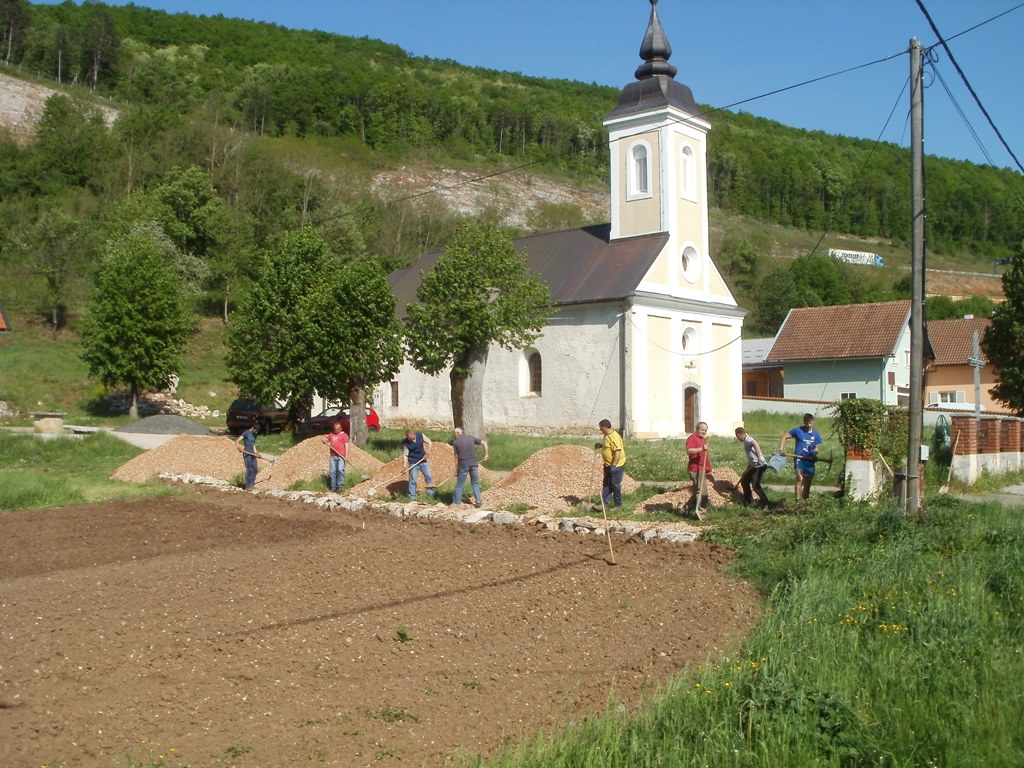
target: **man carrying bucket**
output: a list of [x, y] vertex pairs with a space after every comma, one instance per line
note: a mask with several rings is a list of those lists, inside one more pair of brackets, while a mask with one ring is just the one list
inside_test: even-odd
[[748, 467], [741, 477], [738, 484], [742, 489], [745, 506], [753, 503], [753, 493], [757, 494], [761, 506], [768, 505], [768, 498], [761, 484], [762, 477], [767, 469], [768, 464], [758, 443], [753, 436], [749, 435], [743, 427], [736, 427], [735, 432], [736, 439], [743, 444], [748, 463]]

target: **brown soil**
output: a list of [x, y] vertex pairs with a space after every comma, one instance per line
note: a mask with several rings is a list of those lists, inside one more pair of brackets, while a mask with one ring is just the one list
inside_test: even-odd
[[611, 565], [606, 537], [548, 532], [533, 527], [477, 525], [396, 519], [377, 510], [340, 513], [260, 495], [189, 488], [180, 497], [11, 513], [0, 516], [0, 763], [8, 768], [162, 763], [169, 766], [281, 766], [312, 762], [341, 766], [444, 765], [457, 754], [490, 753], [503, 743], [600, 711], [611, 697], [632, 708], [687, 666], [716, 658], [752, 628], [760, 609], [752, 588], [722, 574], [732, 553], [715, 545], [614, 538], [616, 565]]

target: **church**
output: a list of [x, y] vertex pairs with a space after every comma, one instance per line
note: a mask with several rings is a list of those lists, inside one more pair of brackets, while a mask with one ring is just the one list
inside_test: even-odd
[[[668, 62], [672, 51], [657, 13], [657, 0], [651, 0], [650, 20], [640, 49], [641, 63], [616, 105], [602, 120], [609, 136], [611, 201], [610, 223], [516, 239], [514, 248], [525, 256], [528, 268], [549, 286], [555, 310], [541, 337], [528, 349], [509, 351], [496, 346], [489, 350], [483, 389], [484, 430], [536, 434], [593, 434], [600, 419], [608, 418], [623, 435], [634, 439], [679, 437], [692, 432], [697, 421], [706, 421], [712, 434], [727, 435], [742, 422], [741, 328], [746, 311], [738, 305], [710, 256], [707, 178], [707, 136], [711, 126], [695, 103], [690, 89], [675, 79], [677, 68]], [[448, 373], [430, 377], [405, 364], [394, 379], [375, 390], [374, 405], [389, 424], [441, 429], [452, 427]], [[418, 283], [440, 254], [432, 253], [390, 276], [400, 312], [415, 300]]]

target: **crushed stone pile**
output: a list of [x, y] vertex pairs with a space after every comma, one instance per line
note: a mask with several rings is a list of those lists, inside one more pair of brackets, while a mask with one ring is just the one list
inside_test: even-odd
[[122, 433], [141, 434], [176, 435], [200, 435], [207, 436], [211, 434], [210, 429], [181, 416], [168, 414], [159, 414], [145, 417], [133, 422], [118, 427], [113, 431]]
[[[600, 452], [578, 445], [557, 445], [545, 448], [535, 453], [513, 470], [510, 474], [483, 493], [484, 505], [489, 508], [499, 509], [518, 504], [526, 504], [533, 513], [554, 514], [570, 512], [581, 502], [599, 498], [603, 482], [603, 470]], [[632, 493], [640, 485], [626, 473], [622, 485], [623, 493]]]
[[[729, 467], [715, 468], [711, 473], [708, 485], [708, 499], [706, 503], [715, 508], [720, 508], [728, 505], [742, 502], [742, 489], [734, 489], [741, 476]], [[670, 512], [679, 513], [693, 508], [694, 499], [692, 484], [688, 479], [675, 489], [653, 496], [637, 506], [637, 511], [652, 512]]]
[[112, 479], [127, 482], [146, 482], [164, 472], [175, 474], [192, 474], [216, 478], [227, 481], [244, 474], [243, 460], [233, 440], [224, 436], [203, 436], [183, 434], [126, 462], [111, 475]]
[[[272, 466], [262, 462], [256, 483], [258, 489], [286, 490], [299, 481], [305, 481], [328, 476], [329, 450], [321, 434], [306, 439], [281, 454]], [[357, 470], [365, 477], [379, 471], [384, 463], [350, 442], [347, 448], [347, 457], [348, 465]]]
[[[408, 492], [408, 482], [403, 465], [403, 458], [399, 456], [381, 467], [368, 479], [348, 490], [351, 495], [376, 499], [395, 498]], [[449, 444], [433, 441], [428, 458], [428, 463], [434, 484], [439, 487], [454, 482], [457, 472], [457, 464], [453, 449]], [[480, 466], [480, 477], [482, 483], [490, 482], [493, 476], [485, 467]], [[417, 478], [417, 493], [424, 492], [422, 475]], [[471, 499], [471, 492], [468, 488], [469, 481], [467, 478], [467, 491]]]

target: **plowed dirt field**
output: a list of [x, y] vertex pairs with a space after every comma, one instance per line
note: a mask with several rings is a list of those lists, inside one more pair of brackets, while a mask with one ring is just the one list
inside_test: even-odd
[[0, 516], [0, 765], [10, 768], [163, 764], [169, 766], [434, 766], [450, 764], [455, 754], [490, 754], [501, 744], [602, 710], [611, 697], [631, 708], [685, 667], [713, 659], [748, 632], [759, 615], [758, 597], [750, 587], [722, 574], [732, 552], [703, 542], [675, 543], [614, 539], [616, 565], [611, 565], [607, 538], [516, 527], [400, 520], [372, 510], [341, 513], [240, 492], [188, 489], [179, 497], [10, 513]]

